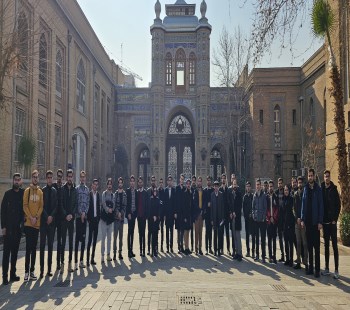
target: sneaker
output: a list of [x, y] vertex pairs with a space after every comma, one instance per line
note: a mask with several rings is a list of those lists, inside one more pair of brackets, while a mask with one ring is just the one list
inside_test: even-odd
[[60, 274], [63, 274], [64, 272], [64, 263], [62, 263], [60, 267]]
[[30, 280], [37, 280], [37, 278], [34, 274], [34, 272], [30, 272]]
[[325, 268], [325, 270], [321, 272], [322, 277], [323, 276], [327, 276], [330, 275], [330, 272], [328, 268]]
[[334, 279], [339, 279], [340, 278], [338, 270], [337, 272], [336, 270], [333, 276]]
[[79, 266], [81, 268], [85, 268], [86, 267], [83, 262], [84, 261], [80, 261]]
[[29, 273], [25, 273], [24, 280], [24, 282], [28, 282], [29, 280]]

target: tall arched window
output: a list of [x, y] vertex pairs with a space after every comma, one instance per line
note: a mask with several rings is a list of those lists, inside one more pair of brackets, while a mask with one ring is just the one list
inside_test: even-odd
[[45, 34], [41, 34], [39, 44], [39, 81], [40, 85], [46, 88], [47, 86], [47, 77], [48, 57], [48, 47], [47, 40]]
[[28, 53], [29, 47], [28, 49], [29, 42], [28, 33], [29, 29], [28, 22], [27, 18], [24, 12], [19, 13], [18, 22], [18, 42], [19, 58], [18, 60], [20, 69], [21, 69], [26, 72], [27, 72], [28, 68]]
[[166, 85], [172, 85], [172, 57], [171, 53], [167, 53], [166, 56], [166, 60], [165, 58], [166, 64]]
[[189, 85], [195, 85], [196, 83], [196, 57], [194, 53], [193, 52], [190, 54], [189, 61]]
[[280, 122], [280, 109], [279, 105], [276, 105], [274, 109], [274, 134], [276, 135], [280, 135], [280, 131], [281, 127]]
[[186, 58], [185, 53], [183, 49], [179, 49], [176, 53], [176, 86], [181, 88], [185, 86], [185, 66]]
[[63, 76], [63, 72], [62, 74], [63, 68], [62, 69], [63, 63], [63, 59], [61, 50], [58, 50], [56, 56], [56, 96], [59, 96], [57, 97], [62, 98], [62, 92]]
[[85, 113], [86, 107], [85, 101], [86, 83], [86, 77], [84, 65], [82, 59], [80, 59], [77, 69], [77, 108], [80, 112]]
[[145, 187], [148, 185], [150, 177], [151, 172], [150, 165], [150, 152], [148, 148], [146, 147], [143, 149], [142, 149], [139, 155], [138, 160], [138, 176], [142, 176], [144, 185]]

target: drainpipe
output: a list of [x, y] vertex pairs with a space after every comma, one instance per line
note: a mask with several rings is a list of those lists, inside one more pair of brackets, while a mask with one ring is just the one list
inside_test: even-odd
[[[72, 34], [71, 36], [70, 32], [68, 28], [67, 39], [67, 80], [66, 78], [67, 83], [66, 110], [66, 117], [67, 121], [66, 128], [66, 144], [67, 146], [70, 140], [69, 137], [69, 117], [70, 97], [70, 45], [72, 38]], [[66, 169], [68, 169], [69, 155], [69, 146], [66, 152]]]

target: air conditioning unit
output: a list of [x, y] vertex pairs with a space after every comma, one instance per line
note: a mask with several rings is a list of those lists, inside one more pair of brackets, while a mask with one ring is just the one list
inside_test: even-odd
[[298, 170], [292, 170], [292, 177], [297, 177], [298, 175]]

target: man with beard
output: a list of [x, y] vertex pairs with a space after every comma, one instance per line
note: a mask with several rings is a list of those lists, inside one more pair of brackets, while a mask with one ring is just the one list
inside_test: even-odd
[[181, 215], [182, 221], [181, 225], [184, 233], [184, 247], [185, 245], [184, 254], [188, 255], [192, 253], [189, 248], [189, 241], [191, 226], [193, 226], [192, 218], [191, 217], [192, 213], [193, 195], [191, 187], [191, 180], [187, 178], [186, 183], [186, 187], [184, 193], [184, 202], [182, 205]]
[[278, 182], [278, 188], [275, 193], [278, 198], [279, 204], [279, 219], [277, 229], [281, 254], [281, 259], [280, 257], [279, 262], [284, 262], [285, 260], [284, 250], [283, 233], [284, 221], [283, 204], [284, 190], [283, 179], [279, 177]]
[[[164, 205], [165, 195], [163, 179], [161, 178], [160, 177], [159, 184], [158, 192], [158, 196], [160, 203], [160, 209], [159, 214], [160, 218], [159, 220], [161, 236], [161, 252], [164, 252], [163, 244], [164, 242], [164, 232], [165, 214], [165, 210]], [[157, 245], [158, 247], [158, 243], [157, 241]]]
[[62, 169], [58, 169], [56, 174], [57, 178], [56, 183], [53, 183], [53, 187], [56, 189], [57, 193], [57, 204], [56, 217], [54, 223], [55, 227], [54, 228], [53, 239], [55, 239], [55, 233], [57, 230], [57, 255], [56, 259], [57, 263], [57, 270], [61, 270], [61, 263], [63, 263], [61, 260], [62, 255], [61, 254], [61, 246], [62, 236], [61, 238], [62, 227], [63, 215], [62, 217], [63, 199], [63, 192], [62, 194], [63, 186], [62, 180], [63, 178], [63, 171]]
[[128, 234], [127, 239], [128, 253], [128, 257], [131, 258], [135, 257], [133, 250], [134, 231], [136, 218], [137, 216], [137, 195], [135, 187], [135, 178], [133, 174], [130, 178], [130, 187], [126, 190], [127, 200], [127, 207], [126, 209], [128, 221]]
[[213, 254], [212, 245], [212, 234], [211, 213], [211, 194], [213, 193], [214, 189], [212, 186], [212, 180], [210, 176], [207, 176], [207, 187], [204, 189], [203, 194], [204, 199], [203, 204], [203, 215], [205, 222], [205, 239], [206, 255], [211, 254]]
[[53, 274], [51, 273], [52, 261], [53, 244], [54, 240], [53, 241], [54, 234], [56, 217], [58, 200], [57, 197], [57, 192], [53, 185], [53, 172], [49, 169], [46, 174], [47, 185], [42, 189], [43, 193], [44, 203], [43, 212], [41, 216], [40, 237], [40, 278], [43, 278], [44, 268], [44, 257], [46, 241], [47, 241], [48, 251], [48, 255], [47, 276], [51, 277]]
[[232, 221], [232, 231], [233, 237], [235, 244], [235, 255], [233, 255], [233, 259], [240, 261], [242, 261], [242, 252], [241, 233], [242, 225], [241, 221], [242, 205], [242, 195], [238, 187], [236, 179], [232, 179], [232, 191], [229, 197], [230, 202], [231, 200], [230, 207], [230, 217]]
[[193, 194], [193, 214], [195, 225], [195, 250], [197, 255], [203, 255], [202, 248], [202, 241], [203, 221], [204, 199], [204, 197], [202, 185], [202, 178], [203, 177], [199, 176], [197, 182], [197, 187]]
[[184, 242], [184, 233], [182, 225], [182, 207], [184, 203], [184, 193], [185, 189], [184, 182], [185, 177], [181, 173], [179, 181], [179, 185], [176, 186], [176, 190], [175, 197], [176, 197], [175, 210], [174, 216], [175, 220], [175, 229], [177, 229], [178, 248], [178, 252], [179, 254], [184, 252], [183, 242]]
[[[302, 201], [301, 220], [301, 227], [306, 227], [306, 234], [308, 247], [309, 259], [309, 265], [307, 274], [310, 275], [314, 274], [316, 278], [320, 278], [320, 231], [322, 228], [323, 219], [324, 215], [324, 208], [323, 201], [322, 190], [319, 185], [315, 181], [315, 171], [311, 167], [308, 171], [308, 183], [305, 185], [303, 195]], [[314, 267], [314, 255], [315, 257], [315, 270]]]
[[173, 252], [173, 235], [174, 223], [175, 199], [175, 189], [173, 186], [173, 179], [171, 175], [169, 175], [167, 179], [167, 186], [164, 192], [164, 198], [163, 207], [165, 220], [166, 232], [166, 240], [167, 252], [168, 254], [170, 250], [172, 254]]
[[80, 171], [80, 183], [78, 187], [76, 187], [77, 202], [76, 217], [76, 225], [75, 248], [75, 270], [78, 270], [78, 261], [79, 243], [81, 243], [80, 258], [79, 268], [85, 268], [83, 261], [84, 257], [85, 243], [86, 237], [87, 219], [87, 215], [89, 207], [89, 188], [85, 185], [86, 181], [86, 175], [85, 171]]
[[269, 262], [272, 263], [277, 264], [276, 253], [276, 244], [277, 232], [277, 228], [279, 217], [279, 213], [278, 198], [274, 191], [274, 183], [271, 179], [269, 182], [269, 191], [267, 195], [267, 214], [266, 218], [267, 222], [268, 247], [269, 255]]
[[[148, 229], [147, 238], [147, 244], [148, 250], [147, 255], [151, 256], [151, 238], [153, 222], [152, 221], [148, 221], [148, 213], [147, 216], [147, 231]], [[149, 200], [153, 194], [154, 188], [157, 192], [157, 197], [158, 195], [158, 191], [156, 183], [156, 178], [153, 174], [151, 177], [151, 188], [150, 186], [147, 190]]]
[[62, 198], [63, 204], [62, 213], [63, 221], [61, 226], [62, 230], [61, 234], [62, 238], [60, 256], [61, 254], [61, 268], [60, 273], [63, 274], [64, 258], [65, 254], [66, 236], [68, 230], [69, 248], [69, 257], [68, 272], [73, 272], [72, 263], [73, 244], [74, 224], [74, 220], [76, 212], [77, 206], [77, 196], [75, 187], [72, 181], [73, 179], [73, 170], [69, 169], [66, 173], [66, 182], [63, 187], [62, 194]]
[[39, 172], [35, 169], [32, 173], [32, 181], [29, 187], [25, 190], [23, 198], [23, 209], [25, 216], [25, 221], [24, 226], [26, 237], [26, 243], [25, 266], [25, 274], [24, 281], [27, 282], [30, 280], [36, 280], [37, 278], [34, 273], [36, 257], [36, 250], [41, 220], [41, 215], [43, 211], [44, 200], [43, 199], [43, 193], [38, 184], [39, 180]]
[[[194, 235], [195, 225], [194, 221], [194, 217], [192, 214], [192, 221], [193, 221], [191, 225], [190, 237], [191, 245], [191, 250], [193, 253], [194, 247], [195, 237]], [[197, 185], [197, 178], [194, 174], [192, 177], [191, 188], [192, 193], [194, 193], [196, 189]]]
[[253, 195], [251, 192], [251, 184], [248, 180], [246, 183], [246, 192], [244, 196], [243, 197], [243, 211], [245, 222], [246, 242], [246, 246], [247, 250], [246, 257], [250, 257], [250, 235], [252, 235], [252, 255], [254, 258], [255, 252], [255, 248], [254, 227], [254, 223], [252, 219], [252, 205]]
[[[230, 247], [230, 221], [231, 223], [230, 214], [230, 210], [228, 198], [228, 193], [227, 178], [225, 173], [224, 172], [221, 176], [221, 182], [220, 193], [221, 191], [223, 195], [224, 213], [225, 217], [223, 218], [225, 219], [224, 224], [224, 230], [226, 237], [227, 254], [231, 256]], [[234, 246], [232, 250], [232, 255], [235, 255], [235, 251]]]
[[140, 255], [141, 257], [145, 257], [145, 236], [146, 220], [148, 212], [148, 207], [149, 199], [147, 191], [143, 188], [143, 178], [140, 176], [138, 179], [137, 203], [137, 215], [138, 227], [139, 235]]
[[329, 259], [330, 255], [329, 251], [330, 239], [332, 240], [332, 244], [334, 257], [335, 266], [334, 279], [339, 279], [339, 273], [338, 269], [339, 265], [339, 255], [337, 243], [337, 222], [339, 215], [341, 206], [339, 194], [337, 188], [334, 184], [330, 179], [330, 171], [325, 169], [324, 174], [324, 181], [321, 185], [323, 195], [324, 207], [323, 229], [323, 233], [325, 250], [325, 269], [322, 273], [322, 275], [326, 276], [330, 274], [329, 269]]
[[158, 196], [157, 195], [157, 188], [153, 188], [153, 191], [149, 201], [149, 217], [148, 219], [149, 223], [149, 227], [151, 227], [151, 241], [152, 247], [151, 252], [151, 256], [156, 257], [158, 256], [158, 232], [159, 228], [160, 208], [160, 201]]
[[211, 222], [214, 232], [214, 255], [220, 257], [223, 253], [223, 228], [225, 217], [225, 210], [224, 206], [223, 193], [219, 189], [219, 182], [215, 180], [214, 185], [214, 191], [211, 195], [211, 203], [210, 201], [211, 209]]
[[[307, 273], [308, 265], [308, 251], [305, 227], [301, 228], [301, 215], [302, 201], [304, 185], [303, 184], [303, 178], [299, 176], [297, 180], [298, 190], [294, 192], [293, 201], [293, 211], [296, 223], [295, 224], [295, 230], [297, 246], [297, 257], [296, 264], [293, 269], [301, 269], [301, 256], [305, 266], [305, 270]], [[302, 246], [304, 250], [302, 254]]]
[[3, 251], [2, 268], [3, 284], [5, 285], [9, 284], [8, 273], [10, 257], [11, 255], [11, 260], [10, 281], [19, 281], [20, 277], [16, 275], [16, 268], [18, 251], [21, 237], [21, 225], [23, 221], [23, 198], [24, 190], [20, 188], [21, 176], [18, 172], [13, 175], [13, 187], [5, 192], [1, 205], [1, 224], [3, 239]]
[[118, 259], [123, 260], [122, 252], [123, 242], [123, 233], [124, 221], [127, 203], [127, 197], [126, 193], [123, 189], [123, 178], [119, 176], [118, 181], [118, 188], [114, 196], [115, 214], [114, 228], [113, 249], [114, 253], [113, 258], [114, 262], [116, 260], [117, 246], [117, 239], [119, 235], [119, 240]]

